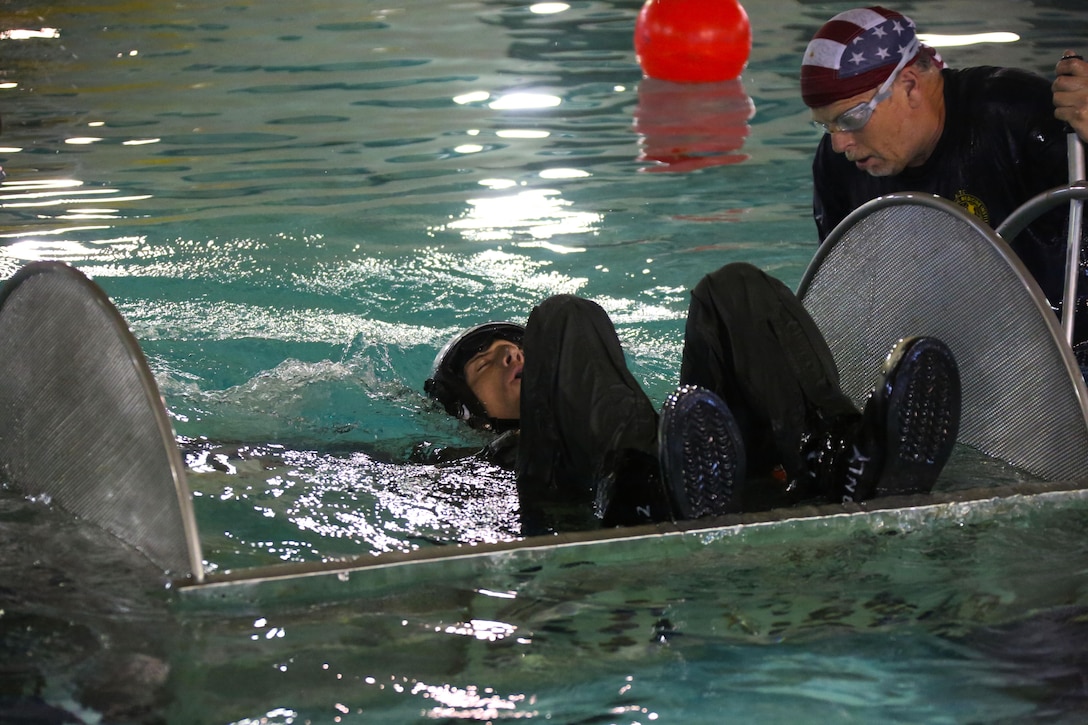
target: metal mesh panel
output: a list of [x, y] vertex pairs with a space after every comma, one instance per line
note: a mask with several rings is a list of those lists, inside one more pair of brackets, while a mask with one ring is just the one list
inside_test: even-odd
[[952, 202], [926, 195], [902, 194], [877, 199], [856, 210], [829, 236], [803, 278], [798, 294], [824, 333], [840, 369], [844, 392], [859, 402], [876, 381], [878, 366], [898, 337], [924, 334], [942, 338], [955, 352], [963, 383], [963, 411], [959, 441], [1048, 480], [1073, 480], [1088, 476], [1088, 391], [1070, 350], [1063, 340], [1057, 320], [1034, 281], [1003, 239]]
[[22, 268], [0, 293], [0, 337], [4, 342], [0, 358], [0, 458], [7, 478], [23, 491], [35, 494], [46, 493], [67, 510], [102, 527], [142, 551], [152, 561], [174, 575], [202, 577], [201, 555], [184, 470], [166, 413], [139, 346], [104, 293], [76, 270], [58, 263], [36, 263]]

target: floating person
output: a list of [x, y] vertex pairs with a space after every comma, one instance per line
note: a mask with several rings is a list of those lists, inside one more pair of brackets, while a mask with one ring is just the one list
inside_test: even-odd
[[[805, 52], [801, 68], [801, 94], [817, 127], [824, 131], [813, 161], [814, 196], [813, 213], [821, 242], [852, 210], [873, 199], [895, 192], [928, 192], [956, 202], [993, 227], [997, 227], [1015, 210], [1039, 193], [1068, 183], [1067, 130], [1064, 121], [1072, 123], [1082, 138], [1088, 138], [1088, 66], [1071, 51], [1056, 67], [1059, 77], [1053, 82], [1023, 70], [996, 67], [948, 68], [938, 53], [918, 40], [914, 21], [895, 11], [876, 6], [849, 10], [834, 16], [815, 33]], [[1068, 233], [1067, 210], [1056, 209], [1040, 217], [1010, 243], [1052, 304], [1062, 301]], [[1088, 339], [1088, 284], [1080, 283], [1075, 340]]]
[[548, 298], [533, 309], [525, 327], [504, 321], [476, 326], [453, 338], [439, 354], [424, 390], [455, 417], [498, 436], [483, 454], [515, 470], [524, 535], [696, 518], [817, 501], [860, 501], [880, 496], [931, 491], [958, 435], [961, 389], [957, 366], [949, 347], [931, 336], [899, 340], [888, 357], [881, 377], [861, 412], [843, 392], [831, 353], [812, 319], [786, 286], [751, 265], [736, 262], [704, 277], [693, 291], [687, 319], [679, 388], [665, 403], [660, 415], [628, 369], [615, 329], [603, 309], [588, 300], [565, 294]]

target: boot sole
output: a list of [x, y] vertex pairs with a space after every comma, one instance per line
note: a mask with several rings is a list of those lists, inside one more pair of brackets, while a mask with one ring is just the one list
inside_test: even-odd
[[659, 424], [659, 444], [662, 475], [678, 515], [686, 520], [741, 511], [740, 489], [745, 477], [745, 455], [739, 428], [727, 405], [713, 392], [697, 386], [680, 386], [665, 402]]
[[887, 368], [895, 370], [894, 378], [887, 381], [885, 457], [875, 491], [877, 496], [899, 495], [930, 492], [950, 455], [958, 435], [962, 391], [958, 369], [951, 351], [944, 343], [933, 338], [912, 338], [900, 343], [889, 358]]

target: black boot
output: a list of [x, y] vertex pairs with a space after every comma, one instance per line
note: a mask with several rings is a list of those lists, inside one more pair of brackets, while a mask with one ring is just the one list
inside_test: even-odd
[[927, 493], [931, 491], [955, 444], [960, 419], [961, 387], [957, 366], [949, 347], [932, 336], [900, 339], [886, 358], [880, 383], [868, 398], [863, 412], [859, 417], [841, 416], [823, 423], [818, 433], [808, 439], [806, 452], [810, 472], [825, 495], [833, 501], [854, 502], [882, 496]]
[[715, 394], [704, 388], [686, 385], [677, 389], [665, 402], [659, 424], [658, 440], [662, 477], [669, 490], [678, 518], [691, 519], [742, 511], [741, 490], [745, 481], [746, 470], [745, 451], [740, 431], [728, 406]]

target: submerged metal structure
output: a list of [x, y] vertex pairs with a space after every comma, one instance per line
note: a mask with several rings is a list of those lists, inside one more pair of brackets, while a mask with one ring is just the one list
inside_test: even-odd
[[1082, 480], [1088, 476], [1088, 394], [1082, 374], [1051, 307], [1035, 281], [1006, 242], [980, 220], [950, 201], [931, 195], [906, 193], [877, 198], [854, 211], [828, 236], [804, 276], [797, 293], [824, 334], [840, 369], [843, 391], [859, 402], [875, 383], [881, 361], [898, 338], [928, 334], [944, 340], [955, 353], [963, 386], [963, 409], [958, 441], [1047, 480]]
[[183, 462], [159, 391], [136, 339], [102, 289], [74, 268], [58, 262], [36, 262], [23, 267], [0, 290], [0, 437], [0, 465], [4, 478], [29, 495], [46, 494], [71, 513], [98, 525], [139, 550], [173, 577], [204, 579], [200, 544]]
[[541, 571], [585, 561], [631, 562], [687, 554], [734, 539], [802, 535], [825, 526], [879, 530], [1010, 514], [1030, 500], [1079, 503], [1088, 493], [1088, 390], [1052, 311], [1033, 280], [1001, 238], [957, 206], [936, 197], [902, 194], [875, 200], [855, 211], [826, 241], [804, 276], [798, 293], [827, 338], [841, 372], [843, 389], [859, 403], [874, 383], [882, 360], [898, 337], [923, 334], [941, 337], [957, 355], [965, 397], [959, 441], [1044, 479], [1043, 483], [874, 500], [858, 504], [797, 508], [649, 526], [539, 537], [485, 545], [437, 547], [373, 556], [368, 552], [348, 560], [254, 568], [205, 576], [198, 531], [184, 467], [166, 409], [140, 347], [106, 294], [76, 269], [53, 261], [27, 264], [0, 291], [0, 477], [29, 494], [47, 494], [63, 508], [103, 528], [148, 556], [176, 586], [184, 599], [207, 605], [365, 597], [435, 577], [457, 577], [464, 583], [493, 570]]

